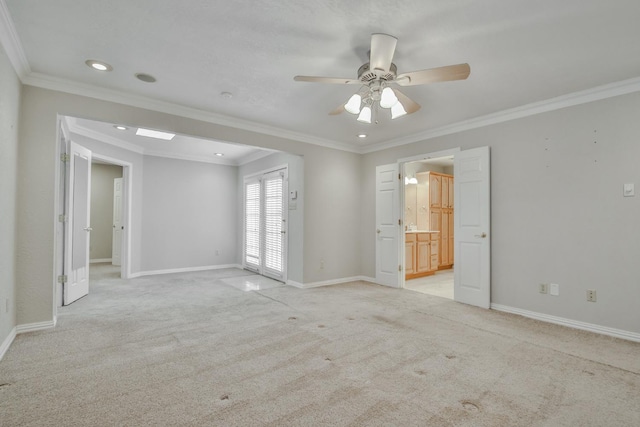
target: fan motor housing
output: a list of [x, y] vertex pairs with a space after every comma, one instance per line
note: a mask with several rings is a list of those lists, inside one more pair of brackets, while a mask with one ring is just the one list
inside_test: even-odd
[[395, 79], [397, 74], [397, 68], [395, 64], [391, 63], [389, 71], [375, 70], [370, 70], [370, 63], [364, 63], [358, 70], [358, 79], [364, 83], [368, 83], [377, 80], [391, 81]]

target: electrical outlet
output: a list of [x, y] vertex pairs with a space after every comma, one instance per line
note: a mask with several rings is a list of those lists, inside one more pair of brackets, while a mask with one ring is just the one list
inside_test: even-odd
[[587, 301], [592, 302], [596, 302], [597, 300], [596, 290], [587, 290]]
[[324, 260], [321, 260], [320, 263], [320, 269], [324, 269]]
[[542, 294], [547, 294], [548, 292], [548, 284], [544, 283], [540, 283], [539, 286], [539, 292]]
[[215, 253], [216, 256], [219, 256], [219, 250], [216, 250]]

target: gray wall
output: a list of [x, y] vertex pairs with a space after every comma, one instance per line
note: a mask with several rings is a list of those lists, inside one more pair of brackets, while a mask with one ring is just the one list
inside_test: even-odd
[[[491, 302], [507, 306], [633, 332], [640, 333], [640, 269], [637, 262], [640, 257], [640, 195], [625, 199], [622, 194], [623, 183], [640, 183], [640, 119], [640, 93], [635, 93], [559, 110], [370, 154], [364, 155], [362, 172], [364, 208], [373, 212], [375, 205], [375, 166], [394, 162], [398, 159], [458, 147], [463, 149], [481, 146], [491, 147], [491, 177], [492, 253]], [[361, 233], [363, 274], [373, 275], [375, 268], [375, 221], [373, 216], [363, 215]], [[560, 296], [538, 294], [538, 283], [560, 283]], [[597, 289], [597, 303], [586, 302], [586, 289]]]
[[16, 326], [16, 284], [17, 280], [15, 266], [16, 261], [17, 221], [16, 213], [17, 201], [18, 128], [21, 93], [21, 85], [2, 47], [0, 45], [0, 347]]
[[286, 153], [275, 153], [266, 157], [239, 167], [238, 172], [238, 198], [237, 202], [239, 219], [237, 230], [238, 243], [237, 258], [242, 265], [243, 240], [243, 228], [244, 224], [242, 218], [244, 210], [244, 177], [252, 175], [282, 165], [288, 165], [288, 171], [289, 191], [297, 191], [298, 196], [295, 205], [295, 209], [290, 208], [288, 212], [288, 255], [287, 259], [288, 273], [288, 279], [299, 283], [303, 283], [303, 275], [304, 223], [304, 159], [300, 156], [291, 155]]
[[[31, 213], [18, 219], [18, 257], [17, 261], [18, 301], [18, 325], [52, 321], [54, 314], [54, 272], [53, 264], [55, 203], [54, 198], [55, 183], [57, 119], [58, 114], [117, 123], [130, 124], [223, 141], [258, 146], [304, 156], [304, 220], [303, 283], [357, 276], [361, 273], [360, 259], [359, 225], [361, 216], [360, 181], [361, 156], [287, 139], [147, 110], [135, 107], [34, 87], [26, 85], [22, 90], [23, 94], [20, 123], [20, 146], [18, 176], [19, 185], [18, 210]], [[154, 267], [135, 263], [141, 259], [141, 236], [135, 235], [134, 229], [142, 230], [141, 206], [135, 206], [141, 198], [142, 166], [136, 166], [133, 179], [133, 213], [132, 272]], [[102, 147], [105, 156], [120, 150], [116, 147]], [[321, 259], [326, 264], [324, 269], [319, 269]], [[143, 157], [127, 151], [129, 157]]]
[[93, 163], [91, 173], [91, 195], [90, 224], [92, 229], [91, 233], [90, 256], [90, 260], [105, 259], [111, 259], [112, 255], [113, 213], [113, 197], [114, 179], [122, 177], [122, 166]]
[[236, 249], [237, 240], [236, 231], [240, 215], [237, 210], [237, 167], [149, 156], [145, 156], [144, 164], [142, 240], [143, 244], [142, 259], [142, 270], [146, 271], [231, 264], [237, 264]]

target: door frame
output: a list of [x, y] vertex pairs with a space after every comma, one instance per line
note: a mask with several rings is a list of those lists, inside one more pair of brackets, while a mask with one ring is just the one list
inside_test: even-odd
[[131, 278], [131, 238], [132, 194], [132, 188], [133, 164], [119, 159], [103, 155], [93, 151], [93, 159], [99, 160], [111, 164], [123, 167], [123, 173], [122, 177], [123, 181], [123, 187], [124, 195], [122, 205], [122, 219], [124, 231], [122, 238], [121, 267], [120, 265], [121, 278], [127, 279]]
[[[454, 156], [462, 150], [459, 146], [455, 148], [403, 158], [398, 159], [399, 169], [403, 178], [405, 175], [405, 165], [408, 163], [424, 160], [433, 159], [443, 157]], [[403, 226], [404, 226], [405, 189], [405, 185], [401, 184], [400, 197], [400, 216], [403, 220]], [[402, 263], [404, 272], [406, 257], [404, 244], [399, 244], [400, 252], [400, 259]], [[399, 288], [404, 289], [405, 287], [405, 274], [400, 274]], [[459, 213], [454, 208], [454, 223]], [[404, 242], [404, 236], [399, 234], [398, 238]], [[399, 233], [404, 231], [404, 227], [399, 230]]]
[[[63, 115], [58, 114], [57, 121], [57, 129], [55, 157], [53, 160], [55, 164], [53, 223], [54, 237], [52, 280], [52, 307], [54, 327], [57, 323], [57, 312], [63, 301], [62, 286], [58, 281], [58, 276], [62, 275], [65, 258], [64, 249], [65, 227], [68, 222], [60, 222], [60, 216], [70, 214], [65, 212], [65, 194], [68, 190], [66, 180], [66, 173], [61, 157], [67, 153], [66, 143], [71, 140], [71, 134]], [[133, 178], [134, 172], [132, 163], [97, 153], [92, 151], [92, 158], [123, 166], [123, 177], [125, 196], [123, 200], [123, 223], [125, 230], [123, 238], [121, 277], [127, 279], [131, 278], [132, 234], [131, 226], [132, 222], [132, 200]]]

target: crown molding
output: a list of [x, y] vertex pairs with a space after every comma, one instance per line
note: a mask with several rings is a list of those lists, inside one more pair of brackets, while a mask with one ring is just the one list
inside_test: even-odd
[[166, 158], [180, 160], [191, 161], [228, 166], [238, 166], [237, 162], [231, 160], [227, 160], [216, 156], [215, 158], [207, 156], [192, 154], [177, 153], [162, 151], [150, 150], [146, 149], [144, 152], [144, 156], [149, 156]]
[[71, 117], [65, 117], [65, 121], [71, 133], [89, 138], [115, 146], [125, 150], [137, 153], [142, 155], [147, 154], [143, 148], [114, 137], [92, 130], [77, 124], [75, 118]]
[[277, 152], [278, 151], [261, 150], [250, 154], [246, 156], [239, 160], [237, 164], [238, 166], [242, 166], [247, 164], [258, 160]]
[[16, 73], [22, 82], [24, 83], [23, 79], [32, 72], [23, 49], [21, 42], [15, 28], [14, 24], [7, 6], [5, 0], [0, 0], [0, 41]]
[[436, 128], [423, 132], [385, 142], [364, 147], [360, 150], [360, 154], [365, 154], [444, 136], [530, 116], [556, 110], [640, 91], [640, 77], [639, 77], [596, 87], [560, 96], [546, 100], [536, 102], [467, 120]]
[[254, 122], [168, 102], [115, 90], [103, 88], [43, 74], [32, 72], [24, 77], [23, 83], [27, 85], [113, 102], [206, 122], [277, 137], [350, 152], [358, 152], [357, 148], [349, 145], [267, 125]]

